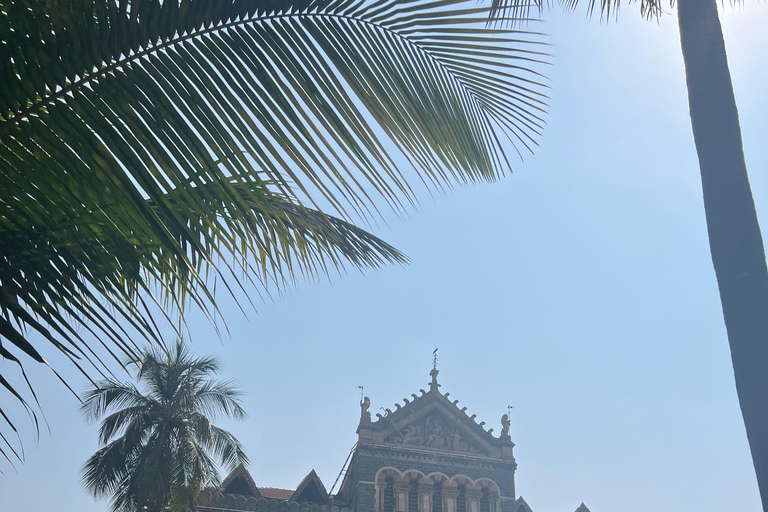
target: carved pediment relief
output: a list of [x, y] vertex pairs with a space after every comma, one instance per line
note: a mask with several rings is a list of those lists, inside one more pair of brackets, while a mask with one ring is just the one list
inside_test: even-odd
[[384, 439], [384, 443], [407, 447], [409, 446], [448, 451], [461, 452], [473, 454], [487, 455], [487, 451], [477, 444], [470, 441], [461, 429], [456, 428], [439, 415], [432, 414], [408, 424], [404, 427], [394, 429]]

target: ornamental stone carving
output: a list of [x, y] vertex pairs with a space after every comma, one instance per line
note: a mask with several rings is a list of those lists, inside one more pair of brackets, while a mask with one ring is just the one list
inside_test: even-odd
[[388, 443], [399, 445], [423, 446], [427, 448], [476, 454], [482, 453], [479, 449], [469, 443], [458, 429], [444, 426], [441, 418], [430, 416], [421, 422], [411, 424], [397, 432], [394, 432], [384, 440]]
[[369, 397], [365, 396], [363, 400], [360, 402], [361, 412], [361, 421], [366, 422], [371, 422], [371, 414], [369, 410], [371, 403]]
[[501, 436], [509, 436], [510, 434], [510, 429], [511, 423], [508, 414], [504, 414], [501, 418], [502, 429], [501, 432]]

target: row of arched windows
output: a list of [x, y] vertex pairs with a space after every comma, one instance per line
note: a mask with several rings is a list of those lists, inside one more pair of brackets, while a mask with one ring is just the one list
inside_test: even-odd
[[426, 475], [416, 470], [401, 472], [394, 468], [383, 468], [377, 474], [376, 482], [377, 512], [500, 512], [499, 501], [500, 495], [498, 485], [489, 478], [481, 478], [474, 481], [465, 476], [459, 475], [449, 479], [445, 474], [436, 473]]

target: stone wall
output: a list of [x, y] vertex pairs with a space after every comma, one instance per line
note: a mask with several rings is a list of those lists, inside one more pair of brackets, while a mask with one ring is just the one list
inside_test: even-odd
[[241, 512], [245, 511], [260, 512], [352, 512], [346, 507], [341, 508], [334, 506], [322, 505], [284, 501], [261, 499], [239, 495], [228, 494], [224, 495], [220, 494], [215, 494], [203, 504], [197, 506], [198, 512]]

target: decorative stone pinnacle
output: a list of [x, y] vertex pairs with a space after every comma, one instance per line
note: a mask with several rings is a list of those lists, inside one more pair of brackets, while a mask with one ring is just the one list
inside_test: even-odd
[[430, 391], [438, 391], [438, 389], [441, 385], [437, 382], [437, 375], [439, 374], [439, 370], [435, 368], [433, 368], [430, 372], [430, 377], [431, 375], [432, 379], [429, 385], [430, 385]]

